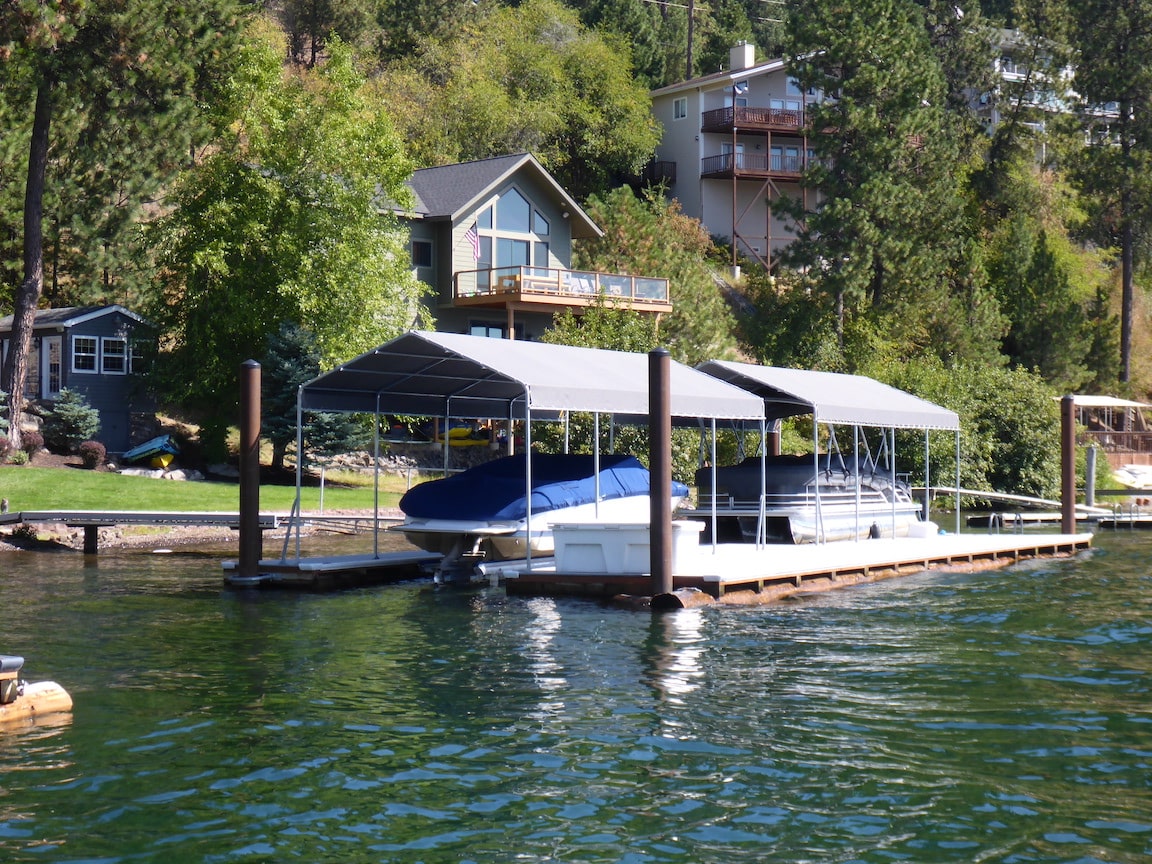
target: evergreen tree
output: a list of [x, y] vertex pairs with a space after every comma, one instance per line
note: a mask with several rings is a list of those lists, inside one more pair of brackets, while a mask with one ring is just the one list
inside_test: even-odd
[[1152, 0], [1069, 0], [1075, 19], [1072, 38], [1076, 63], [1075, 88], [1081, 97], [1081, 108], [1091, 145], [1085, 150], [1079, 177], [1083, 188], [1097, 200], [1096, 238], [1119, 250], [1121, 270], [1121, 296], [1120, 380], [1127, 383], [1131, 376], [1135, 306], [1135, 278], [1140, 263], [1137, 253], [1152, 241], [1152, 110]]
[[[263, 431], [272, 445], [271, 468], [276, 471], [283, 470], [288, 447], [296, 442], [298, 422], [297, 408], [299, 387], [318, 376], [322, 370], [322, 356], [313, 333], [293, 323], [284, 323], [267, 339], [267, 346], [261, 365]], [[304, 417], [304, 448], [316, 447], [327, 452], [337, 449], [350, 449], [359, 435], [359, 426], [345, 414], [322, 414]]]
[[[23, 270], [15, 295], [12, 340], [0, 380], [8, 393], [23, 394], [33, 317], [45, 286], [45, 213], [55, 208], [52, 223], [74, 243], [82, 241], [93, 256], [97, 250], [119, 248], [137, 207], [160, 188], [192, 148], [212, 135], [211, 117], [203, 111], [203, 101], [225, 77], [238, 22], [235, 0], [207, 0], [194, 4], [175, 4], [159, 0], [136, 0], [128, 4], [107, 0], [60, 0], [50, 3], [25, 1], [0, 5], [0, 60], [6, 79], [18, 82], [15, 93], [27, 97], [15, 137], [26, 144], [22, 217]], [[12, 398], [10, 411], [20, 411], [21, 399]], [[13, 444], [18, 446], [19, 424], [13, 424]]]
[[[987, 307], [970, 243], [964, 196], [967, 171], [960, 147], [963, 137], [947, 107], [945, 79], [929, 45], [922, 9], [910, 0], [866, 0], [848, 5], [828, 0], [803, 0], [789, 17], [789, 69], [802, 86], [826, 97], [809, 106], [810, 140], [816, 155], [803, 181], [818, 194], [814, 212], [804, 213], [798, 200], [776, 199], [773, 208], [794, 220], [798, 233], [787, 260], [810, 274], [814, 297], [834, 313], [839, 351], [847, 347], [845, 336], [853, 318], [871, 317], [879, 333], [894, 327], [907, 352], [930, 349], [947, 356], [960, 348], [956, 343], [942, 344], [933, 336], [951, 332], [966, 308], [976, 311]], [[984, 321], [970, 321], [962, 337], [978, 336]], [[933, 320], [937, 310], [952, 322], [946, 328]]]

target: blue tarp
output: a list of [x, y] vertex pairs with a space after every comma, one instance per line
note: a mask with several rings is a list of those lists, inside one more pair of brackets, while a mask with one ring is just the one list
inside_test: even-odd
[[[525, 499], [525, 457], [521, 454], [490, 461], [462, 473], [414, 486], [400, 500], [399, 507], [408, 517], [429, 519], [493, 521], [524, 519], [527, 514]], [[594, 459], [593, 455], [573, 455], [532, 453], [532, 511], [536, 514], [595, 501]], [[606, 455], [600, 458], [600, 500], [649, 494], [649, 473], [634, 456]], [[673, 482], [673, 496], [687, 495], [687, 486]]]

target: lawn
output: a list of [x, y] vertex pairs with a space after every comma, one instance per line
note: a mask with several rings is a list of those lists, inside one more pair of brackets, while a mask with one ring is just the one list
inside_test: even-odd
[[[0, 466], [0, 497], [8, 499], [10, 511], [41, 510], [235, 511], [239, 509], [239, 485], [234, 482], [171, 481], [87, 470], [75, 467]], [[370, 477], [340, 477], [341, 481], [360, 485], [326, 484], [323, 494], [324, 510], [371, 510], [375, 499]], [[290, 511], [295, 497], [294, 486], [263, 485], [260, 492], [260, 510], [265, 511]], [[381, 476], [380, 507], [394, 507], [405, 488], [405, 479], [391, 476]], [[320, 510], [320, 487], [308, 486], [301, 490], [301, 506], [306, 513]]]

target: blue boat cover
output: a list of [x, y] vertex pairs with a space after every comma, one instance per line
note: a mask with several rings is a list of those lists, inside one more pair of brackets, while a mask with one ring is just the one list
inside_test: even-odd
[[[418, 485], [409, 490], [399, 501], [400, 508], [408, 517], [428, 519], [494, 521], [524, 520], [528, 512], [525, 503], [525, 457], [521, 454], [493, 460], [458, 474]], [[534, 514], [593, 502], [595, 497], [594, 460], [593, 455], [573, 455], [532, 453], [532, 510]], [[634, 456], [606, 455], [600, 457], [600, 500], [649, 494], [649, 473]], [[688, 490], [684, 484], [673, 482], [673, 496], [685, 496]]]

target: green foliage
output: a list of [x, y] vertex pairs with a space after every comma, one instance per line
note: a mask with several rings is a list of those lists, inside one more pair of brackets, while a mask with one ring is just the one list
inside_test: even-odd
[[638, 199], [628, 187], [621, 187], [601, 196], [593, 196], [587, 203], [588, 213], [604, 231], [604, 237], [578, 242], [573, 263], [577, 268], [619, 273], [635, 273], [669, 278], [674, 312], [660, 323], [660, 341], [678, 361], [694, 365], [706, 359], [729, 359], [735, 354], [735, 319], [707, 261], [714, 248], [711, 239], [698, 221], [681, 214], [677, 201], [666, 202], [657, 193], [651, 192]]
[[787, 259], [809, 275], [811, 299], [834, 315], [839, 350], [851, 319], [872, 316], [876, 327], [889, 331], [904, 355], [928, 350], [951, 357], [963, 342], [979, 335], [976, 323], [964, 320], [972, 294], [980, 292], [979, 269], [973, 266], [964, 194], [968, 151], [960, 146], [967, 139], [948, 109], [948, 84], [930, 43], [922, 9], [909, 0], [868, 0], [846, 6], [831, 0], [803, 0], [789, 17], [788, 68], [803, 86], [833, 98], [808, 106], [809, 123], [814, 130], [836, 129], [835, 134], [818, 134], [811, 138], [817, 158], [806, 171], [804, 183], [821, 194], [821, 205], [812, 213], [803, 213], [799, 199], [774, 198], [773, 209], [795, 222], [799, 236]]
[[[269, 337], [261, 366], [262, 400], [262, 430], [272, 445], [271, 467], [282, 470], [288, 447], [297, 440], [297, 420], [298, 388], [321, 373], [321, 356], [314, 336], [306, 329], [292, 323], [283, 323], [277, 332]], [[361, 436], [359, 426], [346, 414], [312, 414], [304, 417], [305, 448], [329, 452], [351, 450]]]
[[381, 210], [383, 202], [407, 202], [408, 161], [389, 120], [368, 97], [350, 51], [337, 40], [328, 44], [330, 59], [314, 73], [281, 75], [279, 50], [266, 39], [250, 40], [242, 75], [235, 80], [232, 97], [240, 110], [232, 141], [186, 173], [171, 196], [172, 211], [153, 225], [146, 239], [160, 269], [162, 293], [148, 313], [168, 337], [166, 352], [158, 360], [158, 374], [164, 393], [205, 418], [210, 446], [237, 413], [237, 368], [285, 322], [309, 325], [324, 366], [366, 350], [425, 320], [419, 297], [424, 289], [408, 269], [404, 235], [394, 214]]
[[632, 78], [626, 47], [614, 39], [583, 28], [576, 15], [555, 0], [530, 0], [517, 6], [481, 5], [476, 21], [440, 39], [430, 39], [413, 55], [388, 67], [377, 81], [377, 93], [392, 113], [418, 164], [435, 165], [531, 151], [569, 192], [580, 198], [609, 186], [614, 175], [633, 173], [649, 158], [658, 141], [657, 126], [650, 113], [647, 91]]
[[220, 128], [221, 117], [211, 110], [231, 72], [241, 27], [242, 7], [234, 0], [203, 0], [192, 4], [161, 0], [0, 3], [0, 122], [0, 221], [0, 281], [6, 288], [19, 282], [21, 224], [34, 104], [38, 90], [50, 100], [51, 112], [44, 195], [45, 296], [55, 305], [137, 301], [147, 282], [147, 271], [135, 266], [130, 245], [143, 207], [156, 199], [191, 151], [206, 144]]
[[75, 453], [82, 443], [94, 437], [100, 428], [99, 412], [89, 404], [81, 394], [65, 388], [60, 393], [52, 407], [44, 410], [43, 439], [48, 449], [57, 453]]
[[[961, 484], [964, 488], [1053, 498], [1059, 495], [1060, 422], [1058, 401], [1053, 398], [1053, 391], [1034, 373], [1020, 369], [1002, 369], [974, 366], [946, 366], [936, 359], [899, 363], [871, 370], [872, 377], [958, 412], [961, 428]], [[930, 436], [930, 454], [934, 485], [953, 485], [955, 478], [955, 442], [953, 434], [937, 432]], [[898, 432], [897, 443], [900, 471], [910, 471], [915, 482], [922, 482], [924, 474], [924, 432]]]

